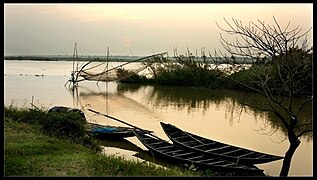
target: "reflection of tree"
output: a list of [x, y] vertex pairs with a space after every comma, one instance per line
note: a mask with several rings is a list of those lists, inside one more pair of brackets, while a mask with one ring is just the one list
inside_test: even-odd
[[127, 92], [132, 92], [130, 93], [137, 92], [138, 92], [143, 85], [141, 84], [125, 83], [118, 83], [117, 85], [117, 89], [118, 93]]
[[[85, 85], [81, 84], [75, 87], [77, 92], [78, 92], [76, 97], [73, 97], [75, 102], [77, 100], [77, 107], [88, 111], [88, 116], [91, 117], [89, 114], [92, 114], [88, 110], [88, 108], [95, 110], [110, 116], [113, 116], [113, 113], [118, 113], [125, 110], [134, 111], [140, 114], [152, 114], [152, 109], [150, 109], [146, 106], [134, 100], [122, 93], [117, 91], [116, 88], [118, 87], [116, 83], [109, 83], [109, 90], [107, 87], [103, 88], [91, 82], [92, 85]], [[108, 82], [102, 82], [106, 86]], [[91, 118], [90, 120], [96, 122], [95, 120]], [[133, 83], [131, 87], [133, 90]], [[109, 117], [106, 117], [107, 121]], [[78, 107], [78, 103], [80, 106]]]
[[[212, 106], [218, 108], [224, 106], [226, 107], [225, 112], [226, 119], [228, 119], [230, 124], [234, 124], [234, 120], [240, 121], [241, 112], [253, 115], [255, 120], [260, 119], [264, 121], [264, 127], [260, 127], [259, 133], [266, 133], [267, 135], [271, 135], [278, 130], [285, 132], [283, 136], [287, 136], [287, 130], [275, 117], [271, 112], [266, 112], [257, 108], [243, 106], [240, 101], [241, 99], [245, 99], [244, 103], [251, 103], [264, 108], [266, 106], [264, 97], [256, 93], [248, 93], [247, 96], [241, 92], [237, 91], [221, 90], [212, 90], [200, 88], [195, 88], [171, 86], [146, 86], [139, 84], [129, 84], [119, 83], [117, 91], [123, 94], [129, 92], [129, 93], [140, 92], [145, 92], [151, 106], [158, 107], [164, 107], [171, 106], [177, 108], [177, 110], [182, 110], [187, 109], [189, 114], [194, 109], [200, 109], [204, 112], [208, 111]], [[312, 108], [307, 105], [299, 115], [299, 124], [304, 124], [312, 118]], [[304, 134], [303, 138], [308, 140], [312, 138], [312, 133]], [[294, 106], [299, 106], [301, 99], [295, 99]], [[303, 130], [308, 127], [302, 126], [298, 131]], [[150, 89], [149, 91], [145, 91], [145, 89]], [[268, 133], [268, 129], [272, 129]]]
[[[275, 116], [273, 112], [264, 111], [258, 108], [259, 107], [265, 108], [267, 105], [265, 102], [265, 97], [262, 96], [256, 93], [243, 93], [236, 91], [228, 91], [228, 97], [230, 92], [232, 98], [227, 102], [226, 107], [227, 105], [226, 113], [230, 114], [228, 118], [231, 123], [235, 117], [240, 121], [241, 111], [253, 115], [257, 119], [258, 117], [264, 120], [264, 126], [260, 129], [259, 133], [265, 134], [270, 136], [274, 134], [278, 130], [284, 132], [283, 137], [280, 137], [281, 141], [285, 139], [287, 135], [288, 131], [280, 120]], [[310, 123], [312, 118], [312, 104], [307, 104], [298, 115], [298, 124], [302, 124], [302, 126], [298, 126], [294, 129], [296, 133], [302, 132], [308, 129], [308, 130], [312, 128]], [[300, 98], [295, 98], [294, 101], [294, 108], [299, 107], [303, 100]], [[312, 132], [301, 135], [302, 137], [308, 141], [312, 139]], [[257, 107], [249, 107], [244, 105], [247, 104], [251, 104]], [[271, 130], [267, 132], [270, 128]], [[243, 102], [240, 100], [243, 99]], [[287, 98], [284, 99], [287, 100]]]
[[[302, 125], [298, 126], [294, 129], [295, 133], [299, 133], [304, 131], [312, 129], [311, 121], [312, 117], [312, 108], [310, 107], [311, 108], [306, 108], [302, 110], [302, 111], [298, 116], [299, 118], [298, 123]], [[282, 123], [272, 112], [268, 112], [268, 117], [270, 120], [270, 122], [275, 122], [272, 124], [276, 124], [276, 127], [281, 129], [284, 133], [285, 131], [285, 136], [287, 136], [287, 128], [284, 127]], [[306, 139], [308, 142], [312, 140], [313, 136], [312, 132], [310, 132], [302, 135], [301, 138]], [[310, 105], [311, 107], [311, 104]]]
[[118, 87], [118, 92], [122, 93], [127, 92], [132, 92], [141, 91], [145, 88], [149, 88], [152, 90], [148, 91], [147, 98], [152, 100], [148, 102], [153, 104], [150, 104], [155, 107], [164, 107], [171, 106], [177, 108], [177, 110], [182, 110], [187, 109], [188, 112], [190, 112], [194, 109], [202, 109], [204, 112], [210, 108], [214, 103], [218, 108], [226, 96], [223, 90], [213, 90], [197, 88], [193, 88], [177, 86], [148, 86], [124, 84], [120, 84]]

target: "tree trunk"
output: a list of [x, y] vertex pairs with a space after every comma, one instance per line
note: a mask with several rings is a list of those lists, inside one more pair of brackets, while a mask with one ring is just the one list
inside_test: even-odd
[[[296, 150], [300, 144], [301, 143], [299, 139], [296, 137], [294, 133], [290, 133], [289, 135], [289, 139], [290, 145], [288, 150], [285, 154], [285, 156], [283, 162], [282, 168], [280, 172], [280, 177], [288, 176], [289, 171], [291, 163], [292, 158]], [[293, 135], [290, 135], [291, 134]]]

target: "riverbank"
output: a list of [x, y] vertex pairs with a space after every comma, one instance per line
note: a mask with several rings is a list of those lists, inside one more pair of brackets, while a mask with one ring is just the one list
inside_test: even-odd
[[[78, 138], [70, 137], [65, 131], [51, 134], [49, 129], [44, 130], [43, 126], [35, 121], [41, 121], [44, 112], [35, 110], [20, 109], [4, 107], [5, 119], [4, 127], [5, 139], [4, 147], [5, 152], [4, 167], [4, 176], [216, 176], [217, 173], [205, 173], [173, 166], [167, 167], [169, 168], [154, 165], [145, 161], [141, 161], [127, 160], [122, 157], [118, 156], [101, 154], [91, 143], [86, 143], [95, 141], [86, 140], [85, 144], [77, 134]], [[62, 136], [55, 134], [65, 134]]]

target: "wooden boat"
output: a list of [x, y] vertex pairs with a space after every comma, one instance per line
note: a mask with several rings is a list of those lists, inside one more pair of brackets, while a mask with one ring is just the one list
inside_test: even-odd
[[134, 131], [133, 133], [133, 128], [121, 126], [117, 126], [103, 125], [87, 122], [87, 126], [88, 132], [90, 132], [94, 138], [99, 139], [121, 139], [135, 136]]
[[136, 152], [140, 152], [145, 151], [138, 146], [128, 140], [124, 138], [121, 139], [97, 139], [96, 141], [100, 146], [107, 147], [116, 148], [124, 150]]
[[163, 129], [166, 134], [171, 140], [173, 143], [201, 153], [213, 155], [213, 156], [247, 165], [254, 164], [258, 164], [265, 163], [282, 159], [285, 157], [268, 154], [247, 149], [227, 144], [208, 139], [182, 130], [173, 125], [160, 122]]
[[212, 156], [208, 154], [200, 153], [191, 149], [185, 148], [176, 144], [172, 144], [152, 134], [143, 131], [138, 129], [133, 129], [136, 136], [141, 142], [153, 155], [168, 161], [171, 163], [182, 166], [186, 166], [190, 167], [192, 165], [197, 168], [201, 170], [208, 170], [221, 171], [234, 172], [240, 174], [259, 174], [263, 175], [263, 170], [260, 169], [253, 165], [245, 166], [247, 165], [242, 165], [238, 163], [222, 159]]
[[155, 165], [159, 167], [165, 167], [169, 168], [175, 166], [175, 164], [171, 164], [168, 160], [164, 160], [163, 158], [156, 157], [155, 155], [155, 158], [149, 150], [145, 150], [141, 149], [143, 150], [138, 152], [134, 154], [133, 155], [133, 156], [139, 158], [140, 161], [145, 161]]
[[[125, 122], [121, 120], [111, 116], [99, 112], [89, 108], [88, 110], [95, 113], [112, 119], [116, 121], [120, 122], [129, 126], [132, 126], [130, 127], [119, 127], [109, 126], [105, 126], [106, 129], [96, 129], [91, 131], [94, 135], [95, 133], [95, 137], [100, 138], [123, 138], [135, 136], [133, 130], [134, 129], [138, 129], [148, 133], [154, 132], [152, 131], [146, 130], [133, 125]], [[92, 124], [94, 123], [89, 123]], [[98, 124], [93, 124], [96, 125]], [[113, 130], [114, 129], [116, 130]]]

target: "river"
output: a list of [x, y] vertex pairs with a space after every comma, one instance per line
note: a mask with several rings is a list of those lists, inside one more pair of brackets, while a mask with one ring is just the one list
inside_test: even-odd
[[[80, 82], [78, 87], [72, 92], [65, 83], [69, 80], [72, 67], [72, 61], [27, 61], [4, 60], [4, 106], [31, 107], [31, 102], [38, 107], [45, 109], [58, 105], [80, 108], [84, 110], [87, 120], [102, 124], [119, 125], [123, 124], [85, 110], [89, 108], [104, 113], [144, 129], [152, 130], [159, 137], [168, 140], [160, 125], [160, 121], [170, 123], [182, 129], [201, 136], [245, 148], [276, 155], [283, 156], [287, 150], [289, 145], [284, 128], [268, 113], [249, 108], [241, 109], [238, 99], [242, 93], [237, 91], [211, 90], [201, 88], [132, 84], [113, 82], [104, 82], [86, 81]], [[301, 137], [301, 144], [293, 156], [289, 176], [313, 176], [313, 139], [311, 134]], [[104, 142], [104, 153], [121, 155], [127, 159], [141, 160], [139, 150], [147, 150], [134, 136], [123, 142]], [[282, 165], [282, 160], [255, 165], [262, 170], [269, 176], [278, 176]], [[301, 118], [306, 119], [312, 118], [312, 110], [311, 106], [303, 110]], [[254, 100], [263, 101], [258, 95], [253, 95]]]

